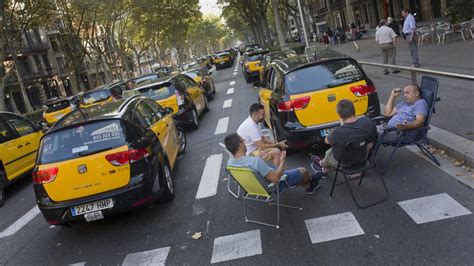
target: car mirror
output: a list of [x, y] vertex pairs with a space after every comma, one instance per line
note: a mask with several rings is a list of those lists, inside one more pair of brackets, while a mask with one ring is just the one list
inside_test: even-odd
[[164, 113], [167, 114], [172, 114], [173, 112], [173, 108], [169, 107], [165, 107], [164, 109]]

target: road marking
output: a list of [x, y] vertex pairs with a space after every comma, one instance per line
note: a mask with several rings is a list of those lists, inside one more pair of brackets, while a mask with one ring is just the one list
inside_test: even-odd
[[226, 133], [227, 131], [229, 119], [229, 117], [226, 117], [219, 119], [215, 132], [215, 135]]
[[128, 254], [122, 263], [122, 265], [126, 266], [127, 265], [165, 265], [166, 259], [170, 250], [170, 247], [163, 247], [165, 248], [161, 248], [147, 251]]
[[227, 94], [230, 94], [234, 93], [234, 88], [230, 88], [227, 90]]
[[235, 85], [235, 81], [232, 81], [228, 84], [231, 86]]
[[305, 223], [311, 239], [312, 244], [345, 238], [361, 235], [365, 234], [358, 222], [354, 216], [351, 212], [345, 212], [337, 214], [323, 217], [321, 217], [305, 220]]
[[232, 106], [232, 99], [227, 99], [229, 100], [225, 100], [223, 104], [223, 109], [226, 108], [228, 108]]
[[233, 72], [234, 77], [236, 74], [237, 76], [237, 72]]
[[82, 266], [86, 265], [86, 262], [79, 262], [77, 263], [69, 264], [69, 266]]
[[207, 158], [204, 169], [202, 174], [200, 183], [196, 195], [196, 199], [204, 198], [216, 195], [220, 172], [223, 155], [221, 154], [214, 154]]
[[40, 213], [38, 206], [34, 207], [6, 229], [2, 232], [0, 232], [0, 238], [2, 238], [10, 236], [14, 234], [20, 230]]
[[426, 223], [434, 221], [446, 219], [455, 217], [460, 216], [472, 214], [472, 212], [467, 209], [447, 194], [444, 193], [434, 195], [398, 202], [399, 206], [418, 224]]
[[262, 254], [262, 248], [261, 241], [260, 230], [254, 230], [246, 232], [232, 235], [230, 235], [216, 238], [214, 241], [211, 263], [215, 263], [237, 259]]

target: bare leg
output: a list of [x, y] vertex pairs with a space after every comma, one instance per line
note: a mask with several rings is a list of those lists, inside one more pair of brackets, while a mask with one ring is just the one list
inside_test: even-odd
[[302, 177], [301, 182], [300, 180], [299, 186], [306, 188], [308, 188], [310, 185], [312, 179], [309, 174], [305, 167], [297, 167], [298, 171], [301, 173]]

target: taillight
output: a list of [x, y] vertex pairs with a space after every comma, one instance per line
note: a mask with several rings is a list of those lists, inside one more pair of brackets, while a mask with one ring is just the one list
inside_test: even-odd
[[374, 85], [372, 84], [364, 84], [366, 85], [362, 85], [354, 86], [350, 87], [351, 92], [355, 95], [361, 97], [359, 96], [364, 96], [375, 93], [376, 91], [376, 89]]
[[53, 167], [51, 168], [45, 169], [34, 172], [33, 173], [33, 183], [36, 184], [44, 184], [53, 182], [56, 178], [59, 170], [58, 167]]
[[109, 154], [105, 156], [107, 161], [109, 161], [112, 165], [116, 166], [120, 166], [135, 162], [149, 155], [145, 148], [141, 148], [139, 149], [131, 149], [127, 151], [120, 152], [112, 154]]
[[305, 108], [306, 108], [310, 101], [311, 97], [310, 96], [306, 96], [304, 97], [278, 103], [277, 107], [279, 112], [285, 112], [301, 110]]
[[177, 97], [177, 102], [178, 106], [184, 105], [185, 101], [184, 100], [184, 96], [181, 94], [176, 90], [175, 93], [176, 99]]

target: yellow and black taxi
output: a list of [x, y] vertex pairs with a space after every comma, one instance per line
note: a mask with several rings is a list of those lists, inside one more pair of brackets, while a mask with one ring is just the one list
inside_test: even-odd
[[104, 218], [113, 214], [136, 208], [157, 200], [163, 202], [171, 201], [174, 197], [174, 190], [172, 173], [177, 161], [178, 156], [184, 152], [186, 147], [186, 138], [183, 131], [175, 126], [169, 108], [163, 108], [152, 100], [142, 96], [136, 96], [128, 99], [97, 106], [77, 109], [58, 121], [43, 137], [33, 175], [33, 184], [38, 206], [48, 223], [55, 225], [66, 225], [77, 222], [88, 222]]
[[191, 78], [203, 88], [208, 101], [212, 101], [216, 92], [215, 87], [214, 81], [211, 75], [212, 73], [213, 72], [202, 73], [206, 71], [200, 68], [194, 68], [181, 73]]
[[123, 91], [123, 97], [126, 98], [135, 95], [143, 95], [152, 99], [164, 107], [169, 107], [173, 110], [172, 114], [179, 126], [188, 127], [196, 130], [199, 126], [199, 116], [208, 111], [209, 109], [208, 101], [204, 91], [192, 78], [182, 74], [180, 74], [170, 77], [166, 77], [159, 79], [141, 83], [141, 86], [136, 86], [133, 90]]
[[248, 83], [253, 79], [259, 79], [262, 72], [263, 72], [263, 68], [262, 61], [264, 55], [269, 53], [269, 50], [255, 50], [257, 51], [248, 52], [244, 54], [244, 57], [242, 65], [242, 69], [243, 75], [247, 83]]
[[221, 53], [219, 53], [214, 56], [214, 63], [217, 70], [223, 69], [226, 68], [230, 68], [233, 64], [233, 59], [230, 54], [231, 53], [225, 52]]
[[116, 101], [121, 99], [122, 91], [127, 88], [126, 82], [119, 82], [117, 83], [113, 83], [104, 85], [99, 87], [95, 89], [84, 93], [81, 98], [80, 107], [89, 107], [95, 105], [100, 105]]
[[331, 50], [323, 50], [314, 55], [298, 55], [279, 60], [272, 60], [265, 69], [262, 81], [254, 83], [261, 87], [259, 91], [259, 101], [265, 108], [266, 117], [265, 122], [272, 130], [277, 140], [287, 140], [291, 148], [303, 147], [319, 142], [335, 127], [341, 124], [336, 111], [336, 105], [340, 99], [350, 99], [354, 104], [357, 116], [364, 116], [375, 117], [380, 115], [380, 109], [378, 95], [374, 84], [367, 76], [356, 60]]
[[42, 127], [33, 123], [25, 117], [9, 112], [0, 112], [0, 199], [0, 208], [5, 203], [5, 188], [22, 177], [26, 176], [31, 173], [34, 167], [41, 137], [43, 136]]
[[46, 101], [45, 104], [46, 108], [43, 112], [43, 118], [49, 126], [53, 125], [54, 123], [64, 116], [70, 112], [74, 110], [75, 107], [71, 104], [71, 102], [69, 98], [54, 98]]

